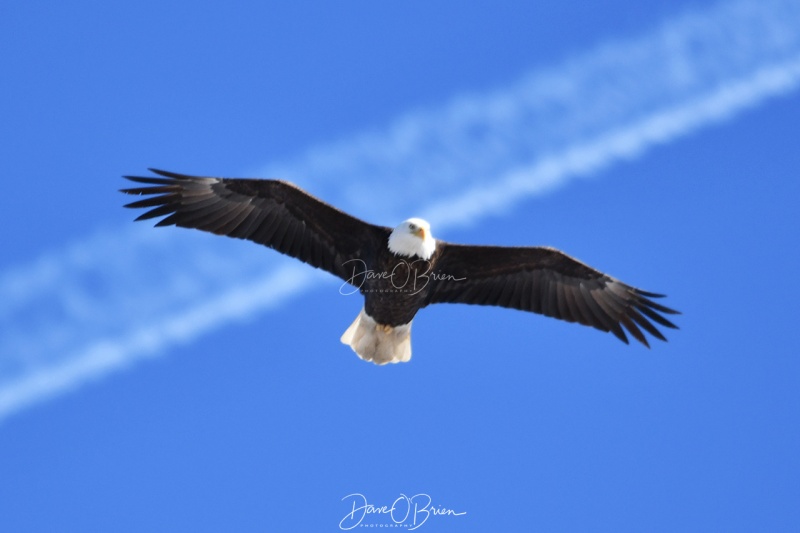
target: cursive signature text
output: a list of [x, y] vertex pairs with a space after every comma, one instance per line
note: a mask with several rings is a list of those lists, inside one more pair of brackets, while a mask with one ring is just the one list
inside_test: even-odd
[[368, 503], [366, 496], [359, 493], [352, 493], [341, 499], [352, 506], [351, 510], [343, 517], [339, 524], [341, 530], [350, 530], [361, 525], [368, 516], [374, 515], [389, 518], [394, 524], [406, 526], [409, 531], [419, 528], [433, 516], [463, 516], [467, 512], [459, 512], [438, 505], [434, 506], [431, 497], [427, 494], [422, 493], [411, 496], [402, 494], [389, 505], [378, 506]]
[[344, 266], [352, 262], [352, 273], [340, 288], [340, 294], [349, 295], [361, 290], [368, 281], [375, 280], [384, 280], [389, 281], [389, 286], [378, 290], [388, 292], [406, 292], [412, 294], [417, 294], [426, 288], [431, 281], [463, 281], [467, 278], [459, 278], [454, 275], [431, 271], [431, 263], [426, 260], [420, 259], [409, 262], [403, 259], [398, 260], [397, 264], [389, 271], [376, 271], [367, 268], [366, 262], [360, 259], [352, 259], [345, 262]]

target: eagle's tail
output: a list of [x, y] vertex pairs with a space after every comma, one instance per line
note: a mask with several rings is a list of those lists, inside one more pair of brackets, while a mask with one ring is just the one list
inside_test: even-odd
[[411, 350], [410, 337], [411, 323], [393, 327], [379, 324], [362, 309], [358, 316], [341, 337], [341, 342], [350, 346], [361, 359], [371, 361], [379, 365], [409, 361], [411, 357]]

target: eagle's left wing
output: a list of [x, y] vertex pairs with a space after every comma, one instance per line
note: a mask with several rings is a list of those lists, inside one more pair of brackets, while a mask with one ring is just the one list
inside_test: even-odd
[[611, 332], [621, 340], [628, 343], [623, 326], [635, 338], [647, 346], [649, 345], [640, 327], [658, 339], [667, 340], [652, 322], [671, 329], [677, 327], [662, 315], [679, 313], [651, 300], [663, 296], [635, 288], [590, 267], [558, 250], [545, 247], [506, 247], [458, 245], [439, 241], [440, 256], [430, 279], [426, 305], [436, 303], [460, 303], [499, 306], [533, 312]]

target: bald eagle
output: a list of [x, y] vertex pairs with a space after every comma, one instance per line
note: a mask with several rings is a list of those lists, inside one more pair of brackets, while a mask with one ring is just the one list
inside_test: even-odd
[[510, 247], [459, 245], [434, 239], [429, 223], [419, 218], [408, 219], [393, 229], [366, 223], [329, 205], [287, 182], [275, 180], [198, 177], [151, 169], [158, 177], [124, 176], [131, 181], [148, 185], [120, 191], [128, 194], [148, 196], [124, 207], [149, 209], [135, 220], [163, 217], [155, 226], [174, 225], [254, 241], [328, 272], [350, 284], [364, 296], [364, 307], [340, 339], [363, 359], [378, 364], [405, 362], [411, 358], [410, 331], [413, 318], [421, 308], [437, 303], [458, 303], [499, 306], [537, 313], [609, 332], [627, 344], [626, 330], [639, 342], [650, 347], [642, 330], [661, 340], [667, 340], [653, 323], [669, 328], [677, 327], [662, 315], [678, 312], [653, 301], [663, 295], [640, 290], [592, 268], [558, 250], [547, 247]]

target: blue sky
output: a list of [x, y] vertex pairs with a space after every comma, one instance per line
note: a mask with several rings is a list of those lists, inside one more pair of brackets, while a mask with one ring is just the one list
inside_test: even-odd
[[[464, 512], [462, 516], [430, 516], [419, 531], [792, 531], [800, 527], [799, 363], [794, 345], [798, 221], [800, 8], [785, 0], [689, 1], [648, 4], [613, 0], [577, 5], [555, 2], [479, 2], [411, 6], [369, 3], [217, 4], [140, 2], [135, 5], [29, 3], [0, 7], [0, 111], [6, 193], [0, 199], [5, 254], [0, 258], [0, 529], [12, 531], [339, 531], [357, 493], [376, 506], [390, 505], [403, 495], [429, 494], [434, 507]], [[141, 173], [148, 166], [209, 175], [284, 177], [370, 221], [390, 225], [415, 214], [430, 218], [435, 236], [449, 241], [554, 246], [645, 290], [667, 293], [681, 329], [650, 349], [623, 345], [610, 335], [520, 312], [467, 306], [425, 308], [414, 323], [412, 362], [387, 368], [364, 363], [337, 340], [362, 307], [358, 298], [341, 296], [336, 281], [258, 246], [173, 228], [155, 230], [122, 208], [120, 175]], [[368, 515], [361, 525], [391, 524], [389, 516]]]

